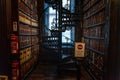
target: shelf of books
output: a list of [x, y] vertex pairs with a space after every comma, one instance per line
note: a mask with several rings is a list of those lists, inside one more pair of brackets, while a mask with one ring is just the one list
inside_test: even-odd
[[11, 50], [12, 62], [11, 60], [12, 64], [11, 63], [12, 71], [12, 80], [21, 80], [25, 78], [27, 76], [34, 66], [38, 59], [39, 51], [39, 37], [38, 39], [39, 31], [38, 24], [37, 7], [37, 0], [16, 0], [12, 2], [12, 19], [13, 33], [10, 38], [11, 40]]
[[85, 60], [85, 64], [86, 68], [91, 75], [96, 80], [96, 79], [99, 80], [103, 80], [104, 66], [104, 57], [106, 45], [105, 44], [105, 35], [106, 31], [105, 33], [106, 25], [105, 27], [106, 21], [106, 9], [105, 11], [106, 7], [105, 0], [84, 0], [83, 3], [83, 27], [84, 41], [86, 45], [86, 49], [85, 51], [87, 52], [85, 52], [87, 56], [86, 56]]

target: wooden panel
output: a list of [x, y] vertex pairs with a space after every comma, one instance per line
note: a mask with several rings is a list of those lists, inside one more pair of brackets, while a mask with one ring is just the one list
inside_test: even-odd
[[9, 35], [11, 26], [10, 21], [11, 18], [10, 13], [11, 15], [10, 11], [11, 7], [10, 6], [11, 1], [6, 0], [8, 1], [4, 0], [0, 0], [0, 47], [1, 45], [0, 50], [0, 74], [7, 75], [8, 76], [9, 75], [10, 76], [9, 72], [10, 70], [10, 65], [9, 67], [10, 61], [10, 57], [9, 53], [10, 53], [9, 45], [9, 41], [8, 38], [9, 40]]
[[83, 37], [82, 30], [82, 23], [81, 25], [82, 21], [81, 23], [82, 17], [80, 13], [82, 12], [81, 9], [82, 7], [80, 5], [81, 2], [78, 0], [74, 0], [76, 1], [75, 4], [75, 13], [80, 14], [78, 18], [79, 18], [80, 22], [76, 22], [75, 29], [75, 40], [76, 42], [80, 42], [81, 40], [82, 35]]
[[112, 2], [110, 9], [110, 31], [109, 42], [109, 46], [108, 50], [109, 48], [107, 58], [108, 59], [107, 62], [108, 63], [106, 71], [107, 75], [106, 74], [106, 79], [111, 80], [119, 80], [120, 79], [119, 75], [120, 76], [119, 70], [120, 72], [119, 66], [120, 68], [120, 61], [119, 63], [120, 59], [120, 56], [119, 58], [120, 54], [120, 34], [119, 36], [120, 32], [120, 26], [119, 28], [120, 24], [120, 21], [119, 23], [120, 17], [120, 11], [119, 13], [120, 9], [119, 5], [120, 7], [119, 0], [111, 0], [111, 4]]

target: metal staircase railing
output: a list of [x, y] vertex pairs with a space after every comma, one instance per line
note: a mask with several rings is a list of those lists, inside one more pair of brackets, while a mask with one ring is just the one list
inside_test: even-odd
[[[59, 57], [60, 61], [58, 65], [58, 72], [61, 72], [61, 70], [75, 70], [76, 72], [76, 78], [77, 76], [76, 80], [80, 80], [80, 66], [76, 59], [74, 57], [74, 41], [73, 44], [65, 43], [63, 43], [63, 45], [61, 41], [58, 41], [58, 44], [61, 44], [60, 47], [58, 47], [58, 49], [60, 57], [60, 59]], [[58, 18], [59, 22], [59, 26], [58, 29], [54, 29], [57, 30], [58, 30], [60, 34], [62, 34], [62, 32], [63, 32], [70, 29], [77, 24], [74, 24], [80, 20], [76, 17], [78, 17], [78, 14], [73, 13], [69, 10], [64, 8], [63, 6], [62, 8], [62, 4], [61, 0], [58, 0], [54, 3], [60, 3], [58, 4], [53, 4], [53, 8], [57, 10], [59, 14], [59, 20]], [[61, 40], [62, 36], [62, 35], [58, 35], [58, 40]], [[56, 0], [51, 0], [54, 1]]]
[[42, 36], [42, 43], [43, 47], [47, 49], [51, 49], [53, 52], [57, 53], [58, 51], [58, 32], [54, 30], [50, 30], [49, 28], [45, 27], [47, 30], [46, 32], [48, 32], [47, 35]]
[[[57, 12], [58, 10], [58, 17], [54, 20], [58, 20], [57, 27], [56, 25], [54, 29], [49, 29], [47, 26], [43, 25], [42, 24], [42, 28], [40, 28], [44, 30], [41, 30], [41, 43], [44, 48], [48, 50], [49, 50], [49, 52], [54, 53], [54, 56], [55, 54], [58, 58], [60, 62], [61, 61], [63, 56], [65, 56], [62, 54], [69, 54], [73, 56], [74, 50], [74, 44], [73, 46], [74, 42], [72, 45], [67, 43], [62, 44], [62, 32], [67, 31], [65, 30], [71, 29], [74, 25], [75, 27], [75, 22], [79, 20], [75, 18], [78, 16], [74, 13], [73, 13], [69, 10], [63, 7], [62, 8], [62, 4], [61, 1], [63, 0], [45, 0], [45, 2], [49, 4], [49, 5], [53, 7], [54, 10], [55, 8]], [[45, 8], [43, 12], [41, 14], [40, 21], [42, 21], [43, 13], [50, 7], [46, 7], [48, 8]], [[71, 49], [70, 47], [71, 45]]]
[[62, 3], [61, 1], [63, 0], [45, 0], [45, 2], [49, 4], [51, 6], [58, 11], [59, 15], [58, 14], [58, 19], [54, 19], [57, 20], [58, 20], [58, 24], [59, 25], [55, 26], [55, 28], [51, 30], [46, 27], [44, 28], [48, 31], [49, 35], [45, 35], [41, 37], [44, 37], [42, 38], [42, 42], [43, 46], [49, 50], [51, 51], [49, 52], [55, 53], [55, 56], [56, 54], [59, 60], [57, 61], [59, 61], [58, 68], [59, 70], [58, 71], [62, 69], [66, 70], [68, 69], [73, 70], [77, 70], [77, 80], [81, 79], [79, 77], [80, 68], [78, 67], [79, 65], [75, 58], [74, 57], [74, 41], [71, 43], [62, 43], [62, 32], [63, 32], [70, 29], [74, 26], [75, 26], [77, 21], [79, 21], [78, 17], [77, 19], [78, 14], [73, 13], [69, 10], [64, 8], [63, 6], [62, 8]]
[[62, 43], [62, 36], [64, 37], [67, 37], [64, 35], [62, 35], [62, 32], [63, 32], [70, 29], [74, 26], [75, 26], [77, 21], [79, 21], [78, 17], [77, 19], [78, 14], [73, 13], [69, 10], [64, 8], [65, 7], [60, 6], [62, 5], [60, 1], [59, 3], [60, 0], [44, 0], [49, 4], [53, 7], [53, 8], [57, 10], [59, 14], [59, 18], [58, 16], [59, 19], [55, 19], [59, 22], [57, 26], [55, 26], [55, 28], [51, 30], [45, 26], [44, 25], [45, 32], [41, 33], [43, 34], [42, 39], [42, 44], [44, 48], [48, 50], [49, 53], [47, 54], [51, 53], [55, 53], [53, 55], [55, 56], [52, 58], [56, 58], [57, 56], [58, 62], [57, 60], [58, 64], [58, 72], [60, 71], [61, 73], [61, 70], [75, 70], [76, 72], [77, 80], [81, 79], [80, 78], [79, 75], [80, 77], [80, 67], [77, 61], [74, 57], [74, 41], [73, 41], [70, 39], [72, 42], [73, 43]]
[[[67, 44], [62, 44], [62, 32], [63, 32], [70, 29], [74, 26], [75, 26], [75, 23], [80, 20], [78, 19], [77, 18], [78, 15], [74, 13], [73, 14], [70, 10], [63, 7], [62, 6], [62, 0], [45, 0], [45, 2], [49, 4], [49, 5], [53, 7], [54, 10], [55, 8], [57, 12], [58, 10], [58, 19], [54, 19], [57, 20], [58, 20], [57, 26], [55, 26], [55, 28], [51, 30], [46, 27], [46, 28], [50, 34], [49, 36], [47, 35], [43, 36], [43, 40], [41, 41], [43, 41], [43, 45], [47, 48], [51, 49], [56, 52], [58, 52], [57, 54], [59, 55], [59, 59], [62, 59], [62, 54], [64, 53], [68, 54], [66, 53], [70, 54], [69, 53], [73, 56], [74, 46], [72, 46], [70, 50], [70, 48], [66, 48], [72, 44], [65, 43]], [[62, 47], [65, 46], [67, 47]]]

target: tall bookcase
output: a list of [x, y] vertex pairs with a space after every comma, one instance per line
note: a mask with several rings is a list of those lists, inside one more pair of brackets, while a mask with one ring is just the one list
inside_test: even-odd
[[108, 26], [106, 26], [107, 22], [106, 7], [106, 0], [83, 0], [83, 6], [82, 4], [83, 12], [83, 33], [84, 41], [86, 46], [85, 53], [86, 54], [85, 61], [85, 65], [88, 72], [92, 75], [94, 79], [101, 80], [103, 80], [104, 66], [104, 57], [105, 57], [104, 55], [106, 51], [107, 46], [106, 43], [106, 35], [108, 31], [106, 30], [108, 30]]
[[38, 22], [37, 5], [37, 0], [12, 0], [12, 8], [11, 6], [12, 10], [12, 34], [10, 35], [11, 53], [11, 68], [12, 68], [11, 72], [12, 76], [12, 80], [21, 80], [25, 78], [26, 76], [31, 70], [34, 66], [38, 59], [39, 51], [39, 31]]

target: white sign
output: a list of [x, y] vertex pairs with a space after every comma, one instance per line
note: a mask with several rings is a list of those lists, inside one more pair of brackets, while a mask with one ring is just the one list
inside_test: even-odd
[[13, 31], [17, 31], [17, 21], [14, 21], [13, 24]]
[[75, 45], [75, 57], [84, 57], [85, 55], [84, 56], [85, 50], [85, 43], [80, 42], [76, 42]]

